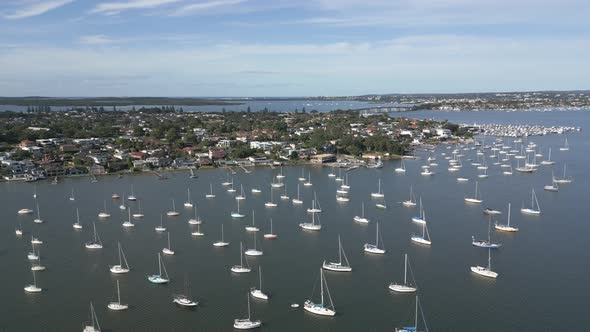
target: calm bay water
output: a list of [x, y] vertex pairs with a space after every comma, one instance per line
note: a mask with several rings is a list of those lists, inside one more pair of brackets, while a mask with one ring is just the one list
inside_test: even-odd
[[[240, 208], [248, 217], [234, 221], [229, 215], [236, 207], [235, 199], [220, 186], [228, 174], [222, 169], [199, 171], [199, 179], [189, 179], [187, 173], [170, 173], [167, 181], [159, 181], [152, 175], [101, 178], [94, 185], [86, 178], [62, 180], [59, 184], [0, 183], [0, 257], [4, 267], [0, 285], [0, 331], [80, 331], [88, 317], [88, 303], [93, 300], [103, 331], [231, 331], [233, 319], [246, 315], [246, 291], [257, 283], [257, 272], [234, 276], [228, 269], [239, 262], [239, 241], [251, 249], [254, 237], [243, 230], [254, 210], [259, 228], [258, 247], [265, 251], [262, 257], [247, 259], [252, 267], [263, 266], [263, 287], [272, 297], [267, 303], [252, 299], [252, 317], [263, 321], [264, 331], [389, 331], [412, 320], [414, 296], [390, 293], [386, 285], [403, 277], [403, 253], [408, 253], [420, 292], [424, 312], [431, 331], [518, 331], [586, 330], [590, 250], [587, 239], [589, 233], [587, 196], [590, 180], [585, 176], [590, 158], [590, 138], [587, 131], [567, 135], [572, 151], [559, 152], [564, 136], [532, 137], [545, 154], [551, 145], [558, 175], [566, 162], [574, 182], [553, 193], [541, 190], [551, 179], [551, 167], [543, 166], [533, 175], [502, 176], [499, 166], [490, 165], [489, 178], [479, 180], [484, 203], [480, 206], [467, 206], [462, 199], [473, 194], [476, 170], [465, 162], [462, 171], [450, 175], [441, 153], [451, 150], [438, 149], [436, 176], [421, 177], [419, 168], [426, 160], [407, 161], [407, 175], [393, 174], [399, 162], [388, 162], [382, 170], [359, 169], [349, 173], [350, 203], [335, 202], [336, 181], [327, 177], [331, 169], [309, 166], [313, 187], [301, 187], [302, 207], [279, 200], [282, 190], [275, 189], [276, 208], [264, 208], [264, 202], [270, 201], [270, 181], [279, 171], [260, 168], [247, 175], [239, 170], [233, 181], [244, 186], [247, 198]], [[522, 113], [448, 113], [418, 112], [412, 116], [448, 118], [456, 122], [479, 122], [577, 125], [586, 130], [590, 125], [590, 112]], [[480, 211], [486, 206], [505, 212], [497, 219], [505, 223], [507, 203], [512, 202], [512, 223], [521, 230], [515, 234], [491, 234], [503, 247], [493, 253], [493, 269], [501, 274], [497, 280], [485, 280], [470, 273], [469, 266], [486, 264], [487, 251], [471, 246], [471, 236], [486, 237], [487, 219]], [[306, 301], [316, 287], [313, 299], [319, 300], [317, 281], [322, 260], [337, 260], [338, 234], [353, 268], [352, 274], [325, 273], [338, 314], [333, 318], [317, 317], [288, 305]], [[166, 246], [166, 234], [157, 234], [153, 228], [160, 223], [160, 215], [171, 209], [173, 198], [181, 217], [164, 217], [176, 256], [163, 258], [172, 282], [164, 286], [150, 284], [145, 277], [158, 271], [156, 253]], [[410, 184], [423, 200], [433, 244], [430, 248], [412, 244], [409, 237], [420, 228], [409, 220], [417, 211], [397, 203], [408, 198]], [[114, 193], [129, 193], [132, 185], [146, 216], [129, 231], [120, 226], [126, 215], [110, 197]], [[32, 234], [45, 241], [41, 248], [42, 262], [48, 270], [38, 273], [38, 285], [45, 290], [39, 294], [25, 294], [22, 288], [33, 280], [26, 257]], [[183, 207], [188, 187], [198, 205], [205, 237], [191, 238], [187, 221], [193, 213]], [[320, 219], [324, 228], [318, 233], [303, 232], [297, 225], [312, 218], [306, 212], [315, 191], [322, 205]], [[172, 304], [172, 294], [182, 292], [185, 273], [189, 275], [192, 294], [201, 304], [194, 310], [184, 310]], [[380, 257], [362, 253], [363, 243], [375, 241], [375, 221], [379, 222], [387, 254]], [[113, 276], [107, 268], [117, 262], [117, 241], [121, 242], [132, 270], [128, 275]], [[537, 217], [522, 215], [518, 209], [530, 199], [531, 186], [536, 189], [543, 215]], [[33, 190], [36, 185], [43, 224], [32, 224], [32, 216], [17, 216], [18, 208], [34, 208]], [[105, 306], [116, 297], [115, 281], [120, 280], [122, 301], [132, 306], [127, 312], [110, 312]], [[289, 196], [295, 196], [301, 167], [284, 167]], [[369, 194], [377, 190], [378, 179], [382, 179], [388, 210], [377, 210]], [[94, 221], [105, 247], [94, 252], [84, 248], [84, 243], [90, 239]], [[364, 200], [370, 225], [354, 224], [352, 216], [359, 214]], [[232, 244], [227, 248], [213, 248], [212, 243], [220, 238], [220, 224], [225, 225], [225, 238]], [[273, 242], [262, 238], [272, 217], [279, 238]], [[96, 217], [106, 199], [111, 218], [104, 221]], [[75, 208], [79, 208], [84, 229], [74, 232]], [[20, 218], [26, 233], [20, 238], [13, 234]], [[217, 198], [204, 199], [211, 182]], [[471, 178], [468, 183], [457, 183], [456, 176]], [[252, 186], [262, 188], [262, 194], [250, 194]], [[74, 202], [67, 200], [73, 187], [77, 196]], [[135, 212], [138, 203], [126, 202]]]

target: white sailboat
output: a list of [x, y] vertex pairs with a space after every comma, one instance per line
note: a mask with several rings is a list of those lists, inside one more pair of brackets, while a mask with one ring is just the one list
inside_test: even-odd
[[479, 240], [472, 236], [472, 245], [478, 247], [485, 248], [489, 248], [496, 249], [501, 247], [502, 245], [499, 243], [493, 243], [491, 240], [491, 215], [489, 215], [488, 222], [488, 235], [487, 240]]
[[17, 236], [21, 236], [23, 233], [22, 223], [20, 219], [18, 219], [19, 225], [16, 229], [15, 227], [15, 233]]
[[264, 238], [269, 239], [276, 239], [277, 237], [278, 236], [274, 233], [273, 232], [273, 221], [271, 217], [270, 220], [270, 232], [265, 234], [264, 233]]
[[404, 255], [404, 275], [403, 284], [398, 284], [394, 282], [393, 282], [389, 284], [389, 289], [396, 292], [403, 293], [410, 293], [415, 292], [417, 291], [417, 287], [413, 285], [408, 283], [407, 279], [408, 265], [409, 265], [407, 253], [405, 254]]
[[508, 213], [507, 224], [498, 224], [496, 221], [495, 225], [495, 229], [499, 231], [512, 232], [517, 232], [519, 229], [510, 225], [511, 215], [511, 205], [509, 202], [508, 207]]
[[137, 199], [135, 195], [134, 194], [134, 187], [135, 186], [131, 185], [131, 194], [126, 198], [130, 201], [136, 201]]
[[416, 243], [430, 246], [432, 244], [426, 223], [425, 222], [422, 226], [422, 236], [418, 235], [413, 235], [410, 240]]
[[379, 223], [376, 223], [376, 240], [375, 244], [371, 244], [367, 243], [364, 244], [364, 251], [369, 253], [376, 254], [385, 254], [386, 250], [382, 247], [380, 249], [379, 244], [381, 238], [381, 244], [383, 244], [383, 241], [380, 236], [379, 231]]
[[253, 287], [250, 289], [250, 293], [252, 297], [264, 300], [268, 300], [269, 296], [265, 293], [262, 290], [262, 268], [263, 267], [259, 266], [259, 288]]
[[[164, 264], [161, 259], [160, 253], [157, 253], [158, 261], [158, 266], [159, 270], [158, 274], [148, 275], [148, 279], [151, 283], [160, 284], [164, 284], [169, 282], [170, 281]], [[164, 275], [162, 275], [162, 270], [164, 271]]]
[[293, 198], [292, 201], [293, 204], [297, 204], [298, 205], [303, 204], [303, 202], [300, 198], [300, 187], [298, 183], [297, 188], [297, 198]]
[[32, 263], [31, 268], [32, 271], [43, 271], [47, 268], [41, 264], [40, 254], [40, 250], [38, 248], [37, 253], [37, 257], [36, 262]]
[[106, 205], [106, 200], [104, 200], [104, 210], [98, 214], [98, 217], [101, 218], [108, 218], [112, 216], [108, 213]]
[[251, 189], [251, 193], [256, 194], [258, 194], [262, 192], [262, 190], [256, 187], [252, 188]]
[[549, 148], [548, 159], [546, 160], [541, 161], [541, 164], [544, 165], [551, 165], [555, 164], [555, 161], [551, 160], [551, 148]]
[[247, 295], [248, 299], [248, 318], [234, 319], [234, 323], [233, 326], [235, 329], [244, 330], [257, 328], [261, 326], [262, 322], [259, 320], [251, 320], [250, 303], [250, 297], [251, 296]]
[[400, 167], [396, 168], [395, 167], [395, 172], [398, 173], [405, 173], [406, 171], [405, 163], [403, 158], [401, 158], [401, 163]]
[[274, 202], [273, 197], [273, 191], [271, 188], [270, 193], [270, 201], [265, 203], [265, 207], [275, 207], [278, 205]]
[[70, 198], [69, 196], [69, 200], [71, 201], [75, 201], [74, 190], [72, 187]]
[[126, 196], [126, 193], [124, 192], [122, 197], [124, 198], [121, 200], [121, 204], [119, 206], [120, 210], [125, 210], [128, 208], [125, 206], [125, 202], [124, 200]]
[[36, 214], [37, 214], [35, 219], [33, 220], [35, 224], [36, 223], [43, 223], [43, 219], [41, 219], [39, 205], [37, 201], [36, 203]]
[[191, 232], [191, 235], [194, 236], [203, 236], [205, 235], [202, 231], [201, 233], [200, 226], [202, 224], [197, 224], [197, 230], [193, 232]]
[[140, 199], [138, 202], [138, 211], [131, 216], [134, 216], [132, 217], [137, 219], [144, 218], [144, 213], [143, 215], [141, 201]]
[[257, 238], [256, 234], [253, 234], [254, 240], [254, 248], [250, 249], [248, 249], [245, 251], [245, 255], [250, 256], [259, 256], [263, 255], [263, 251], [257, 249]]
[[559, 149], [561, 151], [569, 151], [569, 146], [568, 141], [566, 136], [564, 143], [564, 146]]
[[245, 194], [242, 183], [240, 186], [240, 194], [235, 197], [236, 200], [245, 200], [246, 198]]
[[321, 213], [322, 211], [319, 201], [317, 198], [315, 191], [314, 193], [314, 198], [312, 201], [312, 207], [307, 209], [307, 212], [310, 213]]
[[85, 247], [88, 249], [102, 249], [103, 247], [102, 243], [96, 229], [95, 223], [93, 221], [93, 234], [94, 232], [93, 240], [85, 243]]
[[476, 180], [474, 197], [470, 198], [471, 197], [466, 197], [465, 196], [464, 201], [468, 203], [479, 204], [483, 202], [483, 201], [481, 198], [481, 196], [478, 189], [478, 183]]
[[410, 194], [409, 199], [402, 202], [403, 205], [407, 207], [415, 207], [416, 205], [416, 200], [415, 195], [413, 191], [413, 186], [410, 186]]
[[92, 302], [90, 302], [90, 324], [92, 325], [86, 325], [83, 330], [83, 332], [99, 332], [101, 331], [97, 316], [96, 315]]
[[17, 213], [20, 215], [31, 214], [33, 214], [34, 211], [31, 209], [27, 208], [24, 208], [19, 210], [18, 211]]
[[176, 211], [175, 205], [175, 201], [176, 200], [172, 199], [172, 210], [167, 212], [167, 216], [179, 216], [179, 212]]
[[221, 183], [223, 187], [224, 186], [230, 186], [233, 182], [233, 178], [231, 183], [230, 181], [230, 177], [228, 172], [227, 174], [227, 179], [226, 181]]
[[253, 232], [258, 232], [259, 230], [259, 228], [255, 226], [255, 213], [253, 209], [252, 212], [252, 224], [250, 226], [246, 226], [245, 229], [246, 231]]
[[190, 188], [187, 188], [187, 200], [184, 204], [184, 207], [191, 208], [193, 207], [193, 203], [192, 202], [190, 192]]
[[82, 229], [83, 227], [81, 223], [80, 224], [79, 210], [80, 209], [76, 208], [76, 221], [73, 225], [73, 228], [76, 229]]
[[384, 198], [384, 195], [381, 190], [381, 179], [379, 179], [378, 184], [378, 190], [377, 192], [371, 193], [371, 197], [376, 198]]
[[118, 265], [114, 265], [109, 268], [110, 272], [116, 274], [125, 274], [129, 272], [130, 270], [128, 263], [125, 256], [121, 245], [119, 241], [118, 244], [118, 251], [119, 263]]
[[155, 231], [158, 232], [162, 232], [166, 231], [166, 229], [163, 225], [163, 217], [161, 214], [161, 221], [160, 225], [155, 227]]
[[198, 215], [197, 207], [195, 203], [194, 208], [194, 218], [189, 219], [188, 222], [189, 225], [198, 225], [202, 224], [202, 221]]
[[317, 231], [321, 230], [321, 226], [322, 227], [320, 223], [316, 224], [315, 221], [315, 217], [316, 213], [312, 213], [312, 222], [310, 223], [300, 223], [299, 226], [303, 229], [308, 230]]
[[499, 274], [491, 270], [491, 250], [492, 249], [488, 248], [488, 263], [487, 267], [477, 266], [471, 266], [470, 269], [473, 272], [479, 275], [490, 278], [497, 278], [498, 275]]
[[236, 191], [236, 189], [234, 187], [234, 183], [233, 176], [231, 182], [229, 186], [230, 186], [227, 190], [228, 193], [235, 193]]
[[308, 174], [308, 181], [306, 182], [304, 182], [304, 186], [311, 186], [313, 185], [311, 181], [311, 174], [312, 173], [308, 172], [309, 176]]
[[368, 223], [370, 222], [368, 218], [365, 217], [364, 208], [364, 202], [362, 202], [362, 212], [360, 216], [356, 216], [352, 219], [355, 221], [361, 223]]
[[[240, 263], [241, 264], [232, 266], [230, 270], [235, 273], [247, 273], [251, 272], [251, 270], [248, 264], [247, 257], [246, 259], [244, 259], [243, 250], [243, 245], [241, 241], [240, 243]], [[246, 264], [244, 267], [244, 260], [245, 260]]]
[[424, 210], [421, 197], [420, 196], [419, 203], [419, 215], [411, 218], [412, 221], [419, 224], [425, 224], [426, 222]]
[[168, 245], [169, 246], [162, 249], [162, 253], [166, 254], [167, 255], [173, 255], [176, 253], [171, 249], [170, 238], [170, 234], [168, 231], [167, 235]]
[[212, 184], [210, 182], [210, 193], [205, 195], [206, 198], [215, 198], [216, 196], [217, 195], [213, 194]]
[[305, 169], [303, 167], [302, 171], [302, 175], [298, 178], [298, 181], [305, 181], [306, 179], [304, 175], [304, 173]]
[[123, 227], [128, 228], [134, 227], [136, 225], [132, 222], [131, 215], [131, 211], [129, 207], [128, 209], [128, 220], [125, 220], [122, 224]]
[[241, 218], [245, 217], [245, 215], [240, 213], [240, 200], [237, 200], [237, 212], [232, 212], [231, 215], [232, 218]]
[[284, 191], [282, 195], [280, 195], [280, 199], [283, 200], [289, 200], [290, 198], [287, 193], [287, 187], [285, 183], [284, 190]]
[[[335, 309], [329, 290], [326, 280], [323, 273], [323, 269], [320, 268], [320, 292], [321, 298], [320, 303], [315, 303], [311, 300], [306, 300], [304, 303], [304, 308], [305, 310], [314, 314], [325, 316], [334, 316], [336, 313]], [[325, 284], [325, 289], [328, 296], [328, 303], [324, 303], [324, 286]]]
[[542, 213], [541, 212], [537, 198], [535, 193], [534, 188], [532, 188], [531, 201], [531, 207], [529, 208], [525, 208], [524, 205], [521, 209], [521, 213], [531, 215], [539, 215]]
[[[327, 270], [338, 272], [351, 272], [352, 268], [349, 263], [341, 243], [340, 235], [338, 237], [339, 257], [339, 261], [337, 262], [327, 262], [324, 260], [322, 267]], [[344, 256], [344, 260], [343, 262], [343, 258]]]
[[572, 179], [566, 177], [566, 171], [567, 165], [565, 164], [564, 163], [563, 176], [562, 178], [555, 178], [554, 176], [553, 182], [561, 184], [567, 184], [572, 182]]
[[180, 306], [189, 308], [198, 306], [198, 302], [193, 301], [191, 298], [188, 276], [186, 276], [185, 279], [184, 290], [184, 294], [177, 294], [173, 295], [173, 303], [175, 303]]
[[111, 302], [107, 305], [108, 309], [115, 311], [120, 311], [127, 310], [129, 306], [126, 304], [122, 304], [121, 301], [120, 291], [119, 280], [116, 281], [117, 291], [117, 301], [115, 302]]
[[39, 258], [39, 257], [35, 250], [35, 244], [33, 243], [31, 244], [32, 248], [32, 252], [29, 252], [27, 256], [28, 259], [33, 261], [34, 260], [38, 260]]
[[225, 247], [229, 246], [229, 242], [225, 242], [224, 239], [224, 226], [222, 223], [221, 228], [221, 240], [213, 243], [213, 246], [218, 247]]

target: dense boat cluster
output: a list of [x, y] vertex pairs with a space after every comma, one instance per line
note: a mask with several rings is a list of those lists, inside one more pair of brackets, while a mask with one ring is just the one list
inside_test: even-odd
[[464, 124], [461, 126], [475, 128], [482, 134], [487, 136], [506, 137], [512, 137], [514, 138], [528, 136], [540, 136], [556, 134], [565, 134], [569, 132], [580, 131], [581, 127], [567, 126], [555, 126], [527, 125], [512, 125], [490, 124], [472, 124], [470, 125]]

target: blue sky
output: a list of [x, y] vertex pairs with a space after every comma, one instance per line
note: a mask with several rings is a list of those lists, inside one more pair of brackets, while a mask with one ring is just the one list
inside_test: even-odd
[[42, 95], [47, 96], [293, 96], [356, 95], [372, 93], [412, 93], [590, 89], [590, 1], [585, 0], [142, 0], [1, 0], [0, 5], [0, 96]]

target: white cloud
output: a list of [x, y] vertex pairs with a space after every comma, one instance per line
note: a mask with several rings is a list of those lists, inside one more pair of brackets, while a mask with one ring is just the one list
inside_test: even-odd
[[18, 10], [11, 14], [4, 15], [5, 18], [10, 19], [20, 19], [37, 16], [71, 3], [76, 0], [54, 0], [50, 1], [39, 1], [31, 4]]
[[109, 44], [114, 42], [114, 40], [104, 35], [86, 35], [88, 36], [83, 36], [79, 38], [79, 42], [83, 44], [92, 45], [100, 45]]
[[186, 15], [205, 10], [207, 10], [219, 7], [238, 4], [248, 0], [214, 0], [212, 1], [203, 2], [186, 5], [179, 8], [172, 13], [172, 16], [179, 16]]
[[138, 9], [149, 9], [171, 4], [180, 2], [185, 0], [131, 0], [133, 1], [117, 2], [109, 2], [101, 3], [95, 6], [91, 11], [93, 13], [101, 13], [109, 15], [118, 13], [125, 10]]

